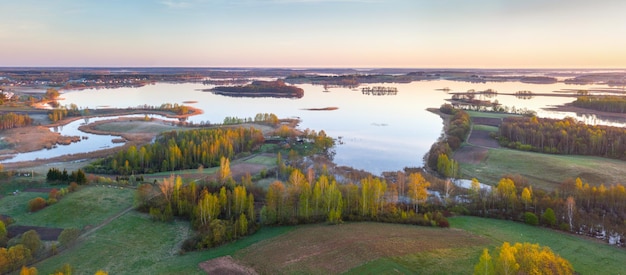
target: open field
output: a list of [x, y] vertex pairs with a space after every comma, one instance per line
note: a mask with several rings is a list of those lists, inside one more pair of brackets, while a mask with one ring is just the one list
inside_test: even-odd
[[532, 185], [549, 191], [553, 190], [566, 179], [580, 177], [583, 181], [593, 185], [621, 183], [626, 176], [626, 162], [622, 161], [604, 158], [587, 156], [555, 155], [519, 151], [501, 148], [499, 149], [489, 149], [483, 160], [478, 163], [462, 162], [460, 166], [461, 177], [466, 178], [476, 177], [480, 182], [492, 185], [496, 185], [500, 178], [506, 174], [519, 174], [527, 178]]
[[37, 197], [41, 197], [47, 200], [48, 196], [48, 193], [24, 192], [20, 192], [15, 195], [6, 195], [0, 199], [0, 214], [11, 216], [13, 218], [18, 222], [18, 218], [28, 220], [33, 215], [29, 213], [27, 208], [28, 204], [28, 201]]
[[347, 271], [364, 263], [383, 257], [389, 257], [426, 252], [441, 249], [481, 245], [485, 244], [485, 239], [462, 231], [454, 230], [406, 225], [378, 223], [347, 223], [337, 226], [321, 224], [317, 225], [302, 226], [291, 232], [273, 239], [264, 241], [237, 252], [233, 257], [246, 265], [251, 267], [261, 274], [288, 274], [295, 273], [318, 274], [335, 274]]
[[[450, 218], [451, 227], [462, 229], [477, 235], [483, 236], [492, 240], [490, 248], [492, 257], [494, 247], [499, 246], [504, 242], [523, 242], [538, 243], [544, 246], [549, 246], [553, 251], [571, 262], [575, 270], [581, 274], [623, 274], [626, 261], [626, 251], [616, 248], [595, 240], [560, 232], [510, 221], [463, 216], [459, 217]], [[482, 251], [482, 247], [476, 253], [473, 259], [472, 265], [478, 262], [478, 259]]]
[[[102, 222], [111, 216], [133, 205], [133, 198], [134, 190], [130, 189], [118, 189], [102, 187], [85, 187], [76, 192], [68, 194], [57, 203], [49, 206], [35, 213], [31, 213], [27, 211], [28, 200], [40, 196], [47, 200], [47, 193], [23, 192], [16, 196], [8, 196], [0, 200], [0, 213], [9, 215], [14, 219], [17, 225], [25, 225], [64, 228], [73, 228], [82, 229], [89, 226], [94, 226]], [[107, 189], [105, 193], [103, 189]]]
[[180, 244], [190, 233], [189, 221], [176, 221], [171, 223], [153, 222], [147, 215], [131, 211], [110, 223], [94, 233], [88, 236], [81, 242], [61, 254], [41, 262], [36, 265], [41, 274], [48, 274], [68, 262], [75, 270], [75, 274], [86, 274], [93, 273], [100, 268], [111, 274], [206, 274], [199, 268], [198, 264], [207, 260], [227, 255], [231, 255], [240, 250], [262, 240], [266, 240], [293, 230], [293, 227], [272, 227], [264, 228], [255, 234], [230, 244], [206, 251], [194, 252], [178, 255]]

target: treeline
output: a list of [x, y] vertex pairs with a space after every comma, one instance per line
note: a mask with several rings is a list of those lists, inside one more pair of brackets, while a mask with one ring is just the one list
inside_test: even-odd
[[617, 127], [604, 126], [598, 125], [589, 125], [579, 122], [569, 117], [561, 120], [544, 118], [530, 117], [509, 117], [504, 119], [499, 131], [499, 140], [501, 145], [520, 150], [559, 154], [566, 154], [589, 155], [620, 159], [626, 159], [626, 129]]
[[[267, 190], [253, 185], [252, 179], [249, 175], [242, 177], [241, 182], [236, 182], [230, 175], [227, 161], [222, 161], [219, 180], [203, 185], [198, 185], [195, 181], [185, 185], [180, 177], [171, 177], [156, 185], [145, 184], [138, 187], [136, 195], [139, 210], [147, 212], [156, 220], [169, 221], [176, 217], [188, 218], [196, 232], [194, 236], [183, 243], [183, 250], [187, 251], [212, 247], [255, 232], [261, 224], [268, 225], [276, 225], [312, 223], [325, 221], [333, 224], [345, 221], [375, 221], [401, 223], [431, 226], [448, 227], [449, 223], [443, 213], [420, 209], [426, 202], [430, 183], [419, 173], [412, 173], [389, 185], [384, 179], [370, 176], [361, 179], [356, 183], [338, 183], [324, 167], [318, 177], [312, 168], [308, 170], [306, 176], [299, 169], [289, 166], [279, 165], [283, 171]], [[284, 174], [288, 175], [285, 181], [281, 180]]]
[[272, 125], [276, 125], [280, 122], [278, 118], [275, 114], [271, 113], [259, 113], [253, 118], [255, 119], [249, 118], [229, 117], [225, 117], [223, 123], [223, 124], [227, 125], [232, 124], [238, 124], [254, 122], [257, 123], [267, 123]]
[[73, 171], [69, 174], [65, 168], [62, 172], [56, 168], [50, 168], [46, 175], [46, 181], [53, 183], [63, 183], [68, 184], [74, 182], [79, 185], [86, 184], [88, 181], [85, 173], [80, 169]]
[[165, 179], [158, 185], [145, 184], [138, 187], [137, 192], [138, 210], [148, 212], [153, 219], [161, 221], [170, 221], [175, 217], [189, 219], [196, 232], [192, 237], [184, 241], [182, 247], [183, 251], [188, 251], [213, 247], [239, 238], [255, 232], [257, 227], [254, 201], [254, 195], [246, 189], [252, 187], [252, 181], [250, 177], [244, 177], [241, 183], [236, 183], [233, 179], [228, 179], [227, 183], [220, 186], [216, 184], [207, 186], [199, 186], [194, 182], [184, 185], [181, 177]]
[[510, 219], [524, 222], [533, 225], [539, 225], [608, 240], [613, 236], [616, 245], [626, 234], [626, 230], [623, 226], [626, 219], [626, 189], [624, 185], [616, 184], [607, 187], [603, 185], [591, 186], [578, 178], [564, 181], [556, 190], [550, 193], [540, 189], [533, 190], [527, 179], [516, 175], [505, 175], [495, 187], [482, 187], [475, 178], [468, 191], [464, 207], [473, 215], [502, 219]]
[[150, 173], [188, 169], [194, 169], [200, 166], [207, 167], [219, 166], [221, 157], [231, 158], [239, 153], [248, 152], [259, 146], [265, 141], [261, 131], [252, 127], [247, 129], [241, 128], [215, 129], [198, 129], [183, 131], [173, 131], [160, 134], [152, 144], [144, 145], [138, 149], [134, 146], [119, 152], [108, 158], [95, 162], [84, 169], [89, 172], [128, 175], [135, 173]]
[[458, 172], [458, 164], [455, 160], [451, 158], [453, 151], [457, 150], [466, 139], [471, 127], [471, 120], [468, 113], [460, 109], [455, 109], [451, 104], [444, 104], [439, 109], [441, 113], [452, 116], [448, 119], [449, 123], [445, 128], [445, 137], [441, 140], [433, 144], [430, 149], [426, 160], [428, 167], [436, 171], [443, 176], [448, 177], [454, 177]]
[[217, 94], [236, 97], [273, 97], [302, 98], [304, 95], [304, 90], [295, 86], [286, 85], [283, 80], [278, 80], [274, 81], [254, 81], [250, 84], [243, 86], [221, 86], [213, 88], [212, 91]]
[[82, 113], [88, 114], [90, 110], [86, 109], [81, 112], [77, 105], [73, 104], [72, 103], [69, 107], [65, 106], [65, 107], [56, 108], [48, 112], [48, 118], [53, 122], [59, 121], [62, 120], [67, 117], [74, 117], [81, 116], [84, 114]]
[[341, 184], [337, 183], [333, 176], [323, 171], [317, 178], [313, 170], [309, 169], [306, 176], [298, 169], [289, 166], [291, 172], [285, 182], [277, 180], [269, 186], [265, 199], [265, 203], [261, 211], [261, 221], [265, 224], [298, 224], [325, 221], [329, 223], [339, 223], [343, 221], [376, 221], [445, 227], [449, 226], [447, 219], [439, 212], [419, 214], [419, 206], [424, 204], [428, 196], [427, 189], [431, 184], [419, 173], [414, 173], [402, 178], [401, 182], [388, 184], [384, 179], [369, 176], [361, 179], [357, 183], [349, 182]]
[[626, 97], [620, 96], [579, 96], [572, 104], [573, 106], [606, 112], [626, 113]]
[[33, 123], [33, 119], [27, 114], [18, 114], [11, 112], [7, 113], [0, 114], [0, 130], [2, 130], [20, 127], [28, 126], [32, 124]]

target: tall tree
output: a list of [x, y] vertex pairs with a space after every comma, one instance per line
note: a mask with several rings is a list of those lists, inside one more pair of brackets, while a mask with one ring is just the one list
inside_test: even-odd
[[419, 173], [413, 173], [409, 175], [407, 186], [408, 186], [408, 195], [413, 203], [415, 212], [418, 213], [419, 209], [419, 204], [427, 198], [428, 196], [427, 188], [430, 187], [430, 183]]

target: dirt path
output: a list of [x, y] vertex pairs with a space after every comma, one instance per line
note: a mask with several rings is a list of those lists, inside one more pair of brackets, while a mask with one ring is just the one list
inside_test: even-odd
[[115, 215], [110, 217], [106, 220], [98, 225], [94, 227], [89, 229], [79, 236], [78, 239], [81, 240], [85, 238], [98, 230], [103, 227], [109, 224], [116, 219], [120, 217], [134, 209], [135, 208], [131, 206], [124, 210], [123, 210]]

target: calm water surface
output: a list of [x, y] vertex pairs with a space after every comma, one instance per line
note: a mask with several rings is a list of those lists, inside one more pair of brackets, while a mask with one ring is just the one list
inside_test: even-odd
[[[471, 83], [439, 80], [432, 81], [413, 82], [406, 84], [372, 84], [366, 86], [392, 86], [398, 89], [397, 96], [375, 96], [362, 94], [360, 88], [356, 90], [345, 88], [331, 88], [329, 92], [325, 92], [323, 87], [311, 85], [297, 85], [305, 90], [304, 98], [297, 99], [255, 98], [232, 98], [201, 91], [213, 86], [194, 83], [177, 84], [161, 83], [142, 87], [75, 91], [63, 93], [62, 105], [76, 104], [81, 108], [91, 109], [109, 107], [123, 108], [144, 105], [159, 106], [164, 103], [175, 103], [182, 104], [186, 101], [198, 101], [189, 105], [202, 109], [205, 113], [190, 118], [194, 123], [205, 122], [220, 123], [225, 116], [253, 117], [258, 113], [274, 113], [280, 117], [297, 117], [301, 119], [300, 129], [324, 130], [331, 137], [342, 137], [343, 144], [336, 147], [335, 163], [350, 166], [377, 174], [382, 172], [399, 170], [407, 166], [422, 166], [424, 155], [441, 134], [442, 122], [438, 116], [427, 111], [426, 108], [439, 107], [451, 95], [438, 89], [449, 87], [451, 92], [464, 92], [470, 89], [478, 91], [494, 89], [501, 93], [512, 93], [522, 90], [528, 90], [534, 93], [548, 93], [565, 89], [580, 89], [603, 88], [596, 85], [576, 86], [561, 83], [551, 84], [532, 84], [505, 82], [493, 83]], [[575, 100], [572, 98], [558, 97], [536, 97], [530, 100], [522, 100], [512, 96], [501, 95], [494, 98], [502, 104], [537, 111], [538, 116], [560, 118], [577, 114], [541, 110], [545, 107], [563, 104]], [[333, 111], [309, 111], [305, 108], [339, 107]], [[95, 150], [102, 144], [86, 145], [86, 151]], [[79, 143], [91, 144], [92, 136], [88, 139]]]

